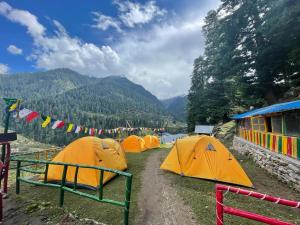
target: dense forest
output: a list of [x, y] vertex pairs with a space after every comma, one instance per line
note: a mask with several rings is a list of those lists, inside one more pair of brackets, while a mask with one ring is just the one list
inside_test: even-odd
[[187, 96], [178, 96], [171, 98], [162, 100], [162, 102], [165, 107], [169, 113], [173, 116], [175, 120], [183, 122], [186, 122], [187, 110], [186, 108], [187, 104]]
[[[53, 119], [57, 119], [83, 126], [94, 128], [102, 128], [109, 129], [122, 126], [127, 127], [128, 123], [133, 127], [150, 127], [154, 128], [163, 127], [166, 122], [171, 117], [159, 100], [141, 86], [134, 83], [123, 77], [116, 76], [112, 76], [104, 78], [93, 78], [81, 75], [73, 71], [66, 69], [58, 69], [45, 72], [22, 74], [0, 75], [0, 96], [5, 97], [13, 97], [22, 99], [24, 107], [36, 111], [45, 115], [50, 115]], [[23, 120], [20, 121], [11, 119], [11, 128], [26, 136], [42, 142], [63, 145], [79, 135], [70, 134], [66, 134], [66, 129], [60, 129], [52, 130], [51, 127], [45, 129], [41, 127], [42, 120], [40, 119], [28, 124]], [[1, 108], [4, 109], [4, 102], [1, 100]], [[2, 122], [4, 116], [1, 109]]]
[[222, 4], [217, 10], [211, 11], [207, 14], [203, 28], [205, 39], [205, 52], [194, 61], [194, 67], [192, 75], [192, 84], [189, 91], [188, 100], [188, 124], [189, 130], [193, 130], [194, 125], [198, 123], [211, 124], [228, 120], [231, 114], [247, 110], [251, 107], [258, 107], [281, 101], [299, 98], [300, 90], [300, 0], [221, 0]]

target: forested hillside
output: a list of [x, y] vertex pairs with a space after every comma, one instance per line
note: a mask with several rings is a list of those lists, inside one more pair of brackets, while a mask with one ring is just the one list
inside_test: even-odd
[[171, 98], [162, 100], [162, 102], [166, 109], [175, 119], [179, 121], [186, 122], [187, 117], [186, 119], [187, 112], [186, 114], [187, 108], [186, 109], [187, 103], [187, 96], [179, 96]]
[[232, 113], [248, 110], [252, 106], [257, 107], [289, 99], [299, 98], [300, 90], [300, 78], [299, 74], [300, 66], [300, 0], [222, 0], [222, 5], [215, 11], [210, 11], [206, 17], [203, 29], [206, 40], [204, 53], [195, 59], [191, 86], [188, 97], [188, 123], [190, 131], [196, 123], [216, 123], [220, 121], [227, 121]]
[[[162, 127], [169, 115], [160, 101], [141, 86], [133, 83], [126, 78], [117, 76], [102, 78], [93, 78], [81, 75], [73, 71], [66, 69], [58, 69], [41, 73], [6, 75], [0, 77], [0, 97], [15, 97], [20, 98], [24, 101], [23, 105], [27, 108], [52, 116], [54, 119], [58, 119], [84, 126], [98, 128], [113, 128], [126, 125], [127, 120], [131, 126]], [[41, 120], [27, 124], [23, 121], [14, 122], [12, 119], [12, 128], [25, 135], [39, 141], [57, 144], [64, 144], [76, 136], [67, 134], [66, 135], [65, 130], [51, 130], [51, 128], [41, 129]], [[4, 108], [3, 101], [1, 107]]]

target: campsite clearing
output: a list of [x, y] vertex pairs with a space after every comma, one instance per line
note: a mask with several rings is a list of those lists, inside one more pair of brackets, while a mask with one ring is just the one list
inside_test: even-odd
[[[183, 177], [173, 173], [161, 170], [155, 167], [161, 164], [164, 159], [169, 153], [169, 149], [159, 149], [151, 151], [147, 151], [140, 154], [127, 154], [129, 172], [133, 173], [132, 200], [130, 210], [130, 224], [139, 225], [141, 220], [147, 221], [156, 216], [164, 219], [161, 224], [167, 225], [171, 224], [172, 218], [184, 214], [182, 219], [190, 223], [195, 216], [196, 224], [207, 225], [215, 224], [215, 199], [214, 182], [187, 177]], [[15, 191], [13, 185], [10, 189], [10, 196], [5, 202], [5, 208], [6, 224], [10, 225], [15, 224], [29, 224], [33, 225], [42, 224], [66, 224], [71, 225], [80, 224], [95, 224], [117, 225], [122, 224], [123, 214], [122, 209], [112, 205], [99, 203], [94, 201], [66, 193], [65, 203], [64, 208], [58, 208], [59, 191], [50, 188], [38, 187], [21, 183], [21, 193], [18, 197], [14, 193]], [[260, 192], [296, 200], [300, 198], [300, 193], [294, 192], [286, 185], [278, 181], [263, 170], [259, 168], [250, 160], [235, 153], [236, 158], [242, 160], [241, 164], [257, 188]], [[263, 202], [256, 199], [250, 199], [243, 196], [236, 196], [228, 193], [225, 197], [225, 204], [235, 207], [239, 207], [263, 214], [273, 216], [285, 220], [300, 224], [300, 216], [298, 211], [285, 207]], [[104, 196], [117, 199], [123, 197], [123, 184], [124, 180], [117, 177], [105, 186], [104, 191]], [[160, 185], [161, 182], [168, 187], [166, 191], [171, 195], [166, 195], [158, 189], [154, 193], [158, 196], [150, 196], [160, 200], [154, 204], [144, 201], [145, 197], [150, 195], [147, 190], [151, 191], [155, 189], [155, 185]], [[243, 221], [238, 217], [225, 216], [225, 222], [232, 225], [245, 224], [258, 224], [250, 221]], [[156, 210], [152, 213], [153, 207], [167, 207], [173, 200], [173, 204], [168, 209], [169, 211], [163, 212]], [[172, 213], [172, 207], [177, 208], [179, 212]], [[182, 224], [186, 224], [182, 220], [178, 220]], [[156, 172], [157, 175], [153, 176], [152, 172]], [[144, 207], [142, 211], [138, 209]], [[161, 201], [166, 201], [162, 204], [161, 205]], [[96, 223], [93, 220], [100, 222]]]

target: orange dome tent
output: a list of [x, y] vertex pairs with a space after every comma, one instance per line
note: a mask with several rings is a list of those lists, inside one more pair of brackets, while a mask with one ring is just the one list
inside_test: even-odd
[[250, 187], [254, 186], [243, 169], [235, 158], [223, 144], [218, 140], [215, 137], [205, 136], [194, 136], [178, 139], [167, 157], [162, 164], [160, 168], [164, 170], [172, 171], [172, 172], [186, 176], [230, 183]]
[[147, 149], [159, 148], [160, 146], [160, 141], [158, 137], [156, 136], [151, 135], [147, 135], [143, 137], [144, 142], [145, 140], [145, 145]]
[[[112, 169], [123, 170], [127, 169], [127, 164], [126, 160], [125, 155], [120, 146], [117, 142], [111, 139], [102, 139], [95, 137], [84, 137], [79, 139], [78, 139], [66, 146], [62, 151], [58, 153], [52, 161], [55, 162], [60, 162], [76, 164], [82, 164], [94, 166], [98, 166]], [[78, 185], [87, 186], [96, 188], [99, 184], [100, 171], [92, 169], [84, 168], [79, 168], [78, 175], [77, 179]], [[49, 165], [48, 172], [48, 181], [55, 181], [59, 182], [61, 179], [63, 170], [63, 166], [55, 165]], [[67, 175], [66, 178], [67, 182], [73, 183], [75, 174], [75, 167], [68, 167]], [[115, 173], [104, 172], [103, 183], [108, 182], [111, 178], [115, 176]]]
[[141, 138], [135, 135], [131, 135], [124, 139], [122, 143], [121, 144], [122, 147], [125, 152], [137, 152], [135, 153], [141, 152], [146, 150], [145, 143], [145, 141]]

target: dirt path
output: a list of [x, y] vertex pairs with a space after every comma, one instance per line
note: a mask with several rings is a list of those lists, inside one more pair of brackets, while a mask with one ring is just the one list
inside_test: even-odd
[[138, 205], [139, 211], [139, 216], [136, 223], [138, 225], [192, 225], [196, 224], [195, 217], [192, 212], [190, 208], [184, 204], [183, 200], [177, 194], [175, 189], [171, 185], [170, 181], [164, 176], [164, 172], [159, 169], [161, 163], [165, 155], [163, 151], [158, 151], [149, 156], [145, 165], [145, 169], [142, 173], [142, 187], [141, 192], [139, 196], [139, 201]]

